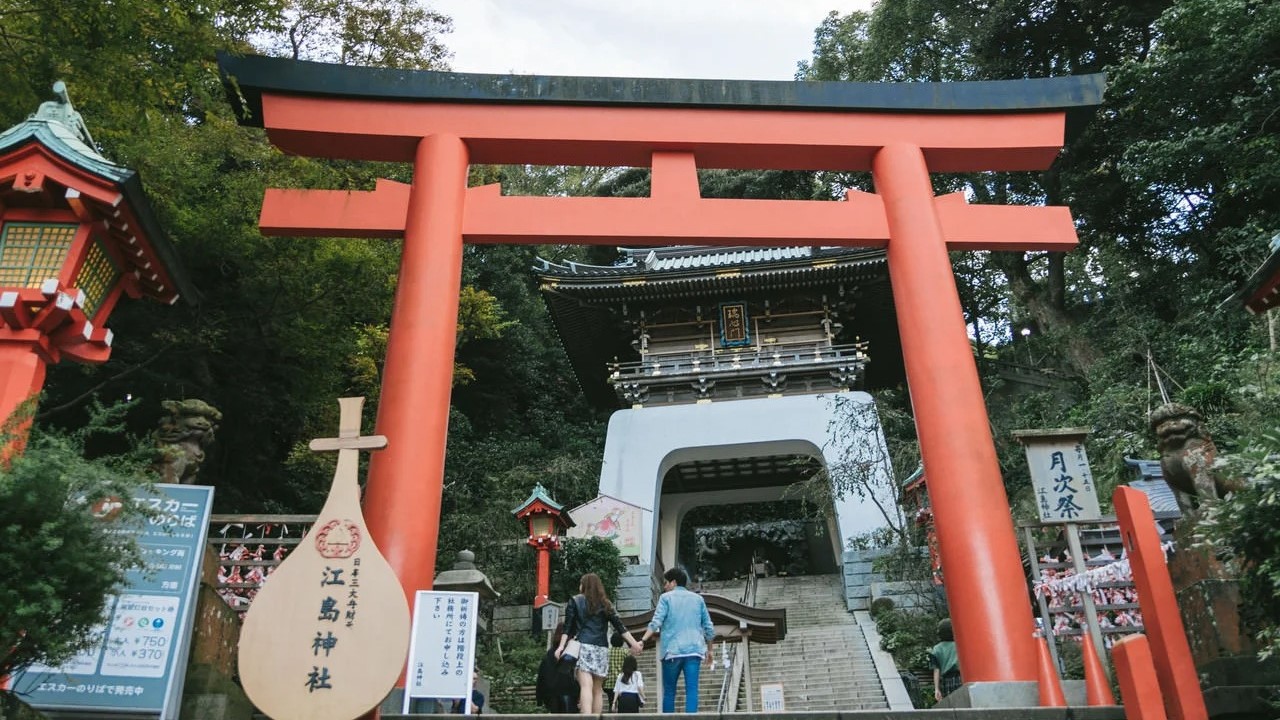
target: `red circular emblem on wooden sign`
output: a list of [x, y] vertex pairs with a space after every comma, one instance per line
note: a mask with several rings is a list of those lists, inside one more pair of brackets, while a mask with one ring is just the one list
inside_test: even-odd
[[334, 519], [323, 525], [316, 534], [315, 545], [317, 550], [322, 557], [329, 558], [348, 558], [355, 554], [361, 543], [361, 534], [360, 527], [350, 520], [338, 520]]

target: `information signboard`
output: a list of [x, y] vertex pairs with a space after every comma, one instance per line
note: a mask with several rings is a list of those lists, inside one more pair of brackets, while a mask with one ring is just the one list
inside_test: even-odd
[[133, 498], [152, 512], [138, 529], [138, 542], [148, 569], [129, 573], [124, 591], [109, 600], [96, 644], [59, 667], [33, 666], [15, 677], [11, 687], [31, 706], [53, 715], [60, 711], [85, 711], [155, 715], [164, 720], [178, 718], [194, 616], [196, 594], [213, 493], [213, 487], [169, 484], [156, 484], [153, 491]]
[[762, 712], [767, 713], [778, 713], [785, 712], [784, 687], [783, 683], [761, 683], [760, 688]]
[[1091, 471], [1083, 442], [1088, 431], [1081, 428], [1040, 430], [1019, 430], [1012, 434], [1024, 444], [1040, 520], [1047, 523], [1076, 523], [1097, 521], [1102, 516]]
[[636, 506], [605, 495], [601, 495], [596, 498], [572, 509], [570, 513], [576, 524], [565, 532], [567, 538], [602, 538], [612, 541], [623, 557], [638, 557], [641, 553], [641, 532], [643, 516], [643, 510]]
[[415, 599], [403, 712], [408, 713], [412, 698], [471, 698], [472, 690], [479, 597], [476, 592], [417, 591]]

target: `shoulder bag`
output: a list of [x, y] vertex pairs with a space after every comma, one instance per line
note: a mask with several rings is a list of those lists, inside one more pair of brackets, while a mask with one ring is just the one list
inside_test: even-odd
[[583, 625], [586, 619], [585, 614], [585, 603], [578, 602], [580, 596], [575, 596], [573, 599], [578, 618], [578, 626], [574, 637], [569, 639], [562, 654], [562, 659], [566, 659], [576, 661], [580, 655], [581, 649], [581, 644], [577, 637], [580, 633]]

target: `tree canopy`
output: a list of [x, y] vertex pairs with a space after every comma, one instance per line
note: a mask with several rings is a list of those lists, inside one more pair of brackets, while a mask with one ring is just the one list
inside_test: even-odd
[[[813, 56], [797, 67], [802, 80], [974, 80], [1107, 72], [1105, 104], [1072, 134], [1060, 159], [1045, 173], [990, 173], [934, 177], [938, 192], [964, 190], [972, 202], [1068, 204], [1076, 218], [1082, 244], [1073, 253], [956, 253], [957, 280], [987, 388], [1008, 490], [1020, 512], [1027, 512], [1026, 466], [1006, 430], [1039, 425], [1088, 425], [1095, 468], [1105, 487], [1124, 477], [1123, 457], [1153, 454], [1144, 415], [1161, 398], [1151, 377], [1207, 415], [1220, 446], [1230, 452], [1276, 422], [1274, 346], [1267, 323], [1221, 301], [1262, 259], [1280, 218], [1279, 99], [1280, 5], [1254, 0], [881, 0], [871, 12], [831, 13], [816, 30]], [[318, 510], [332, 467], [306, 449], [307, 440], [333, 433], [338, 395], [368, 394], [366, 427], [371, 427], [399, 257], [398, 242], [262, 237], [255, 221], [265, 187], [370, 188], [376, 177], [410, 180], [404, 165], [313, 160], [282, 155], [256, 130], [239, 127], [224, 97], [213, 54], [220, 49], [403, 68], [447, 69], [449, 19], [411, 0], [258, 0], [187, 3], [170, 0], [0, 0], [0, 55], [15, 72], [0, 74], [0, 126], [13, 126], [36, 108], [55, 79], [64, 80], [106, 157], [136, 170], [197, 291], [174, 308], [124, 302], [110, 321], [117, 338], [111, 361], [101, 367], [59, 366], [51, 371], [37, 421], [50, 427], [82, 425], [92, 399], [138, 399], [130, 429], [139, 435], [153, 428], [163, 399], [199, 396], [225, 413], [218, 441], [204, 465], [202, 481], [217, 486], [217, 510], [304, 512]], [[603, 413], [584, 404], [529, 271], [536, 255], [605, 261], [608, 249], [469, 245], [465, 257], [440, 552], [443, 567], [457, 550], [519, 541], [521, 530], [508, 513], [538, 481], [569, 506], [594, 496], [603, 434]], [[475, 167], [472, 183], [500, 181], [511, 191], [539, 194], [643, 194], [649, 190], [646, 169]], [[845, 188], [870, 188], [866, 174], [707, 170], [699, 174], [706, 197], [840, 198]], [[1013, 395], [998, 373], [998, 363], [1031, 365], [1063, 381], [1055, 392]]]

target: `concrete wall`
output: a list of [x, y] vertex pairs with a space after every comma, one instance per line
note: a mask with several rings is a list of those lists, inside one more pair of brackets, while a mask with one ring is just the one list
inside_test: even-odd
[[616, 607], [620, 615], [625, 616], [643, 613], [649, 610], [654, 606], [655, 590], [650, 565], [628, 565], [626, 572], [620, 579], [618, 589], [614, 599]]
[[[873, 400], [864, 392], [829, 395], [805, 395], [629, 409], [616, 412], [609, 421], [599, 492], [638, 506], [644, 511], [641, 558], [642, 564], [670, 567], [676, 562], [676, 535], [680, 518], [697, 505], [776, 501], [781, 488], [744, 491], [728, 487], [722, 492], [697, 493], [698, 497], [662, 497], [661, 480], [670, 469], [684, 462], [782, 454], [804, 454], [820, 459], [828, 468], [870, 457], [885, 444], [874, 416]], [[872, 502], [849, 492], [836, 499], [836, 531], [831, 538], [838, 558], [847, 539], [884, 525], [883, 517]], [[858, 437], [837, 435], [840, 417], [838, 402], [871, 410], [873, 431]], [[895, 504], [890, 467], [879, 467], [883, 480], [876, 496], [889, 508]]]
[[912, 582], [872, 582], [870, 588], [870, 600], [873, 604], [878, 598], [887, 598], [893, 602], [895, 608], [908, 611], [923, 611], [932, 610], [937, 602], [936, 591], [932, 583], [925, 581], [916, 581]]
[[887, 549], [872, 549], [874, 550], [846, 551], [843, 555], [843, 574], [847, 609], [852, 611], [869, 609], [871, 600], [871, 586], [873, 582], [883, 581], [883, 576], [873, 571], [874, 560], [889, 553]]
[[493, 630], [497, 635], [512, 634], [531, 635], [533, 626], [532, 605], [519, 605], [517, 606], [498, 606], [494, 608], [493, 617]]

